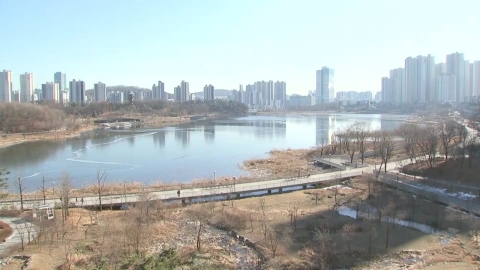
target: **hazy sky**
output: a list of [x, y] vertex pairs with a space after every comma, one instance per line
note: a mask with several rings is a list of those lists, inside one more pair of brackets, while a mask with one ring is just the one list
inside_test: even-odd
[[468, 60], [480, 60], [480, 1], [422, 0], [407, 1], [305, 0], [251, 0], [141, 0], [137, 1], [115, 0], [0, 0], [0, 69], [12, 70], [15, 90], [19, 89], [19, 75], [27, 71], [35, 74], [35, 88], [47, 81], [53, 81], [53, 72], [60, 71], [67, 73], [67, 80], [80, 79], [85, 81], [88, 88], [93, 88], [93, 83], [101, 81], [109, 85], [132, 85], [150, 88], [157, 80], [163, 80], [169, 93], [182, 79], [190, 82], [190, 92], [202, 90], [205, 84], [212, 84], [218, 89], [231, 89], [259, 80], [284, 80], [287, 84], [287, 93], [305, 93], [315, 88], [315, 70], [327, 65], [335, 70], [335, 91], [358, 90], [380, 91], [381, 76], [387, 76], [390, 69], [402, 67], [405, 57], [432, 54], [437, 62], [444, 62], [446, 53], [463, 52]]

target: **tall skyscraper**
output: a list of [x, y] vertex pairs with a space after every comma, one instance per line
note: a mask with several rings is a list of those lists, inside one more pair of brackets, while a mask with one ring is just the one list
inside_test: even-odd
[[215, 91], [214, 86], [210, 85], [205, 85], [204, 90], [204, 100], [212, 101], [215, 100]]
[[59, 103], [60, 101], [60, 94], [59, 87], [58, 83], [50, 82], [46, 82], [48, 83], [42, 84], [42, 100], [48, 101], [46, 100], [54, 101], [55, 103]]
[[34, 78], [33, 73], [26, 73], [20, 75], [20, 102], [23, 103], [33, 102], [34, 86]]
[[322, 67], [322, 69], [316, 71], [316, 90], [317, 104], [334, 102], [335, 97], [334, 82], [334, 70], [327, 67]]
[[2, 101], [8, 103], [12, 102], [12, 86], [13, 88], [12, 81], [12, 76], [11, 71], [3, 70], [3, 72], [0, 72], [0, 101]]
[[464, 98], [467, 94], [465, 88], [465, 62], [463, 53], [456, 52], [451, 54], [447, 55], [446, 59], [446, 63], [447, 73], [455, 75], [456, 85], [456, 91], [455, 98], [456, 98], [455, 102], [463, 102]]
[[106, 87], [105, 83], [100, 82], [94, 84], [94, 101], [97, 102], [105, 102], [107, 99], [107, 94]]
[[66, 81], [66, 75], [65, 73], [57, 72], [54, 75], [54, 83], [57, 83], [59, 86], [60, 91], [64, 91], [66, 88], [67, 79]]
[[84, 81], [78, 80], [80, 81], [72, 80], [74, 81], [70, 81], [69, 86], [70, 94], [69, 101], [78, 105], [83, 104], [85, 104], [85, 85]]

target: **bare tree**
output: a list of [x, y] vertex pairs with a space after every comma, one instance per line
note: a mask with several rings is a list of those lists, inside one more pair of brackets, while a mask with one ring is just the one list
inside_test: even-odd
[[201, 251], [202, 245], [202, 236], [205, 229], [204, 227], [210, 218], [211, 216], [211, 212], [200, 205], [198, 205], [187, 210], [187, 214], [189, 218], [193, 220], [195, 224], [195, 239], [196, 247], [197, 251]]
[[356, 151], [357, 151], [357, 144], [356, 137], [357, 139], [356, 131], [354, 126], [353, 126], [349, 128], [348, 128], [343, 134], [345, 148], [350, 158], [350, 163], [353, 163], [353, 159]]
[[102, 210], [102, 196], [104, 188], [107, 175], [107, 173], [105, 169], [102, 173], [99, 168], [96, 172], [96, 180], [97, 178], [96, 186], [96, 190], [98, 195], [99, 203], [100, 209], [99, 207], [100, 213]]
[[42, 181], [41, 185], [40, 190], [42, 194], [43, 199], [43, 203], [46, 204], [46, 200], [48, 188], [46, 185], [46, 182], [45, 175], [42, 175]]
[[70, 193], [72, 189], [72, 186], [71, 181], [69, 177], [68, 172], [63, 172], [61, 177], [60, 190], [60, 197], [62, 209], [62, 219], [67, 221], [67, 217], [69, 216], [69, 205]]
[[273, 230], [269, 229], [267, 235], [267, 241], [268, 247], [272, 253], [273, 258], [275, 258], [276, 253], [280, 239], [280, 231]]
[[319, 268], [320, 269], [325, 270], [323, 269], [328, 269], [328, 265], [330, 257], [331, 243], [331, 238], [329, 233], [327, 229], [315, 228], [314, 233], [315, 251], [317, 259], [317, 264]]
[[267, 208], [266, 204], [265, 199], [264, 197], [261, 197], [258, 202], [258, 208], [261, 214], [262, 220], [261, 219], [262, 225], [262, 229], [264, 237], [265, 239], [267, 236], [267, 229], [268, 225], [267, 214]]
[[416, 137], [418, 126], [415, 124], [409, 123], [405, 123], [401, 125], [400, 125], [396, 131], [396, 134], [402, 138], [403, 142], [403, 147], [407, 154], [411, 162], [413, 162], [413, 160], [416, 156]]
[[20, 172], [15, 182], [15, 186], [17, 189], [20, 201], [20, 209], [22, 213], [24, 210], [24, 205], [25, 187], [23, 181], [23, 179]]
[[436, 152], [438, 147], [438, 138], [436, 134], [435, 133], [435, 129], [431, 126], [427, 126], [423, 128], [420, 128], [418, 133], [417, 134], [417, 143], [418, 147], [423, 155], [427, 157], [427, 162], [430, 168], [434, 167], [433, 166], [433, 162], [435, 161]]
[[381, 157], [381, 162], [380, 167], [376, 174], [377, 179], [380, 174], [382, 167], [383, 164], [384, 166], [384, 171], [387, 172], [387, 164], [388, 162], [391, 158], [393, 154], [393, 151], [395, 147], [395, 144], [392, 137], [390, 132], [384, 131], [383, 131], [379, 134], [381, 134], [380, 141], [378, 142], [377, 151], [377, 155]]
[[448, 121], [444, 121], [440, 122], [437, 126], [438, 134], [441, 144], [442, 148], [442, 151], [445, 157], [445, 162], [448, 162], [449, 150], [451, 146], [451, 144], [455, 135], [458, 123], [452, 120], [446, 120]]
[[361, 122], [356, 124], [356, 131], [355, 133], [358, 150], [361, 156], [361, 161], [363, 165], [364, 162], [365, 154], [366, 150], [367, 138], [369, 135], [368, 126], [366, 122]]
[[368, 255], [370, 255], [372, 250], [373, 239], [376, 235], [375, 224], [373, 221], [369, 220], [365, 221], [367, 222], [368, 240]]
[[474, 157], [474, 156], [478, 151], [478, 147], [475, 136], [471, 135], [467, 140], [466, 145], [467, 143], [467, 149], [469, 157], [468, 159], [470, 169], [472, 166], [472, 161]]
[[21, 250], [24, 251], [25, 245], [25, 224], [21, 223], [22, 224], [17, 224], [15, 227], [18, 234], [20, 238], [21, 244]]
[[318, 200], [323, 198], [324, 194], [325, 193], [321, 190], [312, 190], [314, 191], [304, 192], [307, 194], [313, 196], [315, 200], [315, 204], [318, 204]]
[[395, 221], [395, 219], [393, 213], [396, 206], [394, 202], [391, 201], [387, 203], [387, 204], [380, 208], [380, 212], [384, 219], [386, 228], [386, 238], [385, 247], [387, 250], [389, 243], [389, 241], [390, 229]]
[[348, 253], [351, 253], [351, 242], [353, 238], [353, 234], [355, 233], [356, 227], [355, 225], [351, 223], [346, 223], [342, 228], [342, 234], [346, 241], [347, 246], [348, 250]]

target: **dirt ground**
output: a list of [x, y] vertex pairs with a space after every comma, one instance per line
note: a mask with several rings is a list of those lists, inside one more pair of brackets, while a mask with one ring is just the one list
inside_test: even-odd
[[13, 231], [11, 227], [6, 223], [2, 221], [0, 221], [0, 243], [5, 241], [5, 239], [9, 237], [12, 233]]

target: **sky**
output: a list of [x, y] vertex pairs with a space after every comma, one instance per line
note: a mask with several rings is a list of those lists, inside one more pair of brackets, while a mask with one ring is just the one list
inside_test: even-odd
[[58, 71], [66, 73], [68, 82], [73, 79], [84, 80], [88, 89], [93, 88], [93, 84], [100, 81], [110, 85], [129, 85], [149, 88], [159, 80], [163, 81], [168, 93], [183, 80], [190, 82], [190, 92], [202, 91], [205, 84], [212, 84], [217, 89], [238, 89], [239, 83], [244, 85], [261, 80], [284, 80], [287, 85], [287, 94], [306, 94], [315, 88], [315, 71], [325, 66], [335, 70], [335, 91], [380, 91], [381, 77], [388, 76], [389, 70], [404, 66], [404, 59], [410, 56], [433, 54], [436, 62], [445, 62], [446, 53], [462, 52], [467, 60], [480, 60], [480, 1], [414, 0], [391, 1], [379, 0], [297, 0], [293, 1], [275, 0], [88, 0], [76, 1], [54, 0], [0, 0], [0, 69], [12, 70], [14, 90], [19, 89], [19, 75], [25, 72], [35, 73], [35, 88], [40, 88], [42, 83], [53, 81], [53, 74]]

